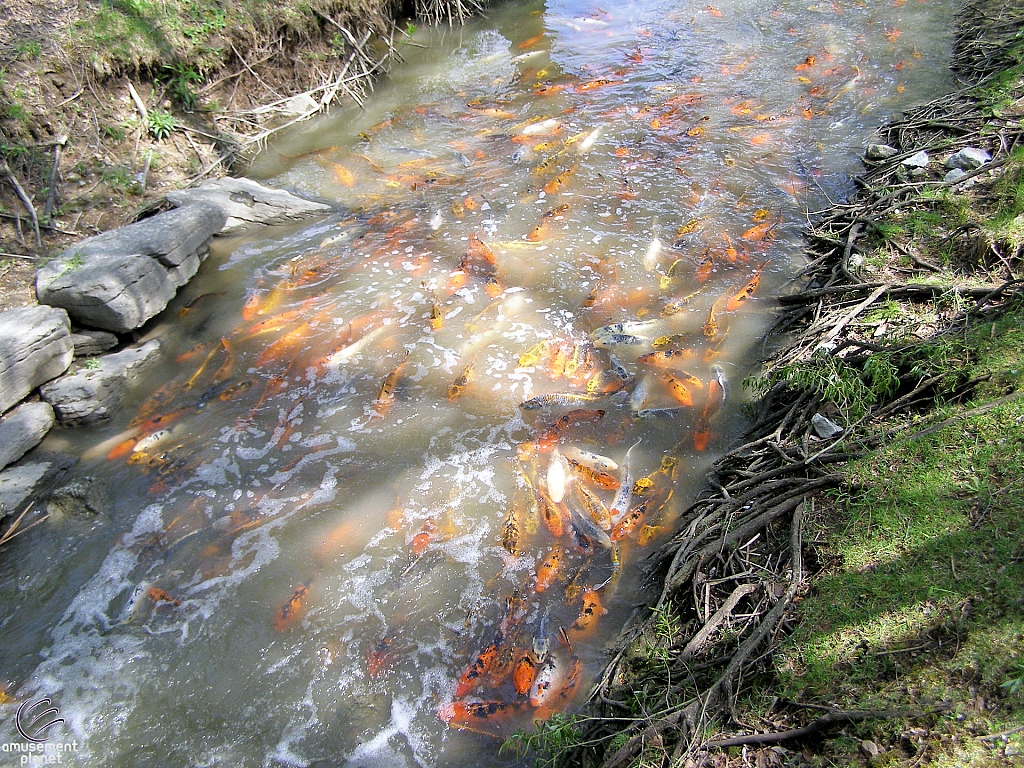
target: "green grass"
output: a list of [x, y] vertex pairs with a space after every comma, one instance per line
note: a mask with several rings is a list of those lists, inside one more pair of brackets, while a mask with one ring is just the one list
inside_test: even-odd
[[[937, 739], [930, 747], [941, 765], [994, 765], [1005, 759], [1002, 744], [973, 737], [1024, 726], [1024, 465], [1024, 396], [982, 414], [959, 420], [926, 437], [896, 441], [848, 467], [857, 491], [838, 495], [814, 513], [807, 533], [824, 568], [800, 606], [798, 627], [776, 662], [780, 697], [826, 703], [852, 709], [926, 710], [942, 702], [950, 702], [950, 713], [932, 716], [927, 726]], [[960, 361], [966, 376], [991, 374], [964, 409], [980, 406], [1024, 386], [1024, 312], [1020, 310], [970, 333]], [[882, 742], [896, 742], [908, 723], [900, 721], [877, 721], [856, 726], [850, 732]]]

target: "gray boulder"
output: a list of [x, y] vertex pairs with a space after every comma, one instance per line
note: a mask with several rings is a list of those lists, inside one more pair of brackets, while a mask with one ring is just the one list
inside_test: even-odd
[[20, 513], [31, 497], [38, 497], [44, 494], [60, 476], [76, 463], [74, 459], [64, 454], [49, 454], [41, 455], [37, 453], [32, 461], [24, 461], [9, 467], [0, 472], [0, 521], [7, 514]]
[[982, 149], [971, 147], [965, 147], [952, 155], [946, 160], [945, 166], [950, 169], [960, 169], [966, 171], [977, 169], [991, 160], [991, 155], [986, 151]]
[[175, 191], [166, 195], [167, 202], [179, 207], [186, 206], [215, 207], [223, 213], [227, 221], [221, 233], [228, 235], [253, 226], [280, 224], [329, 213], [333, 210], [329, 205], [304, 199], [286, 191], [268, 188], [248, 179], [226, 177], [209, 181], [196, 188]]
[[23, 403], [0, 421], [0, 469], [12, 464], [41, 442], [54, 423], [55, 418], [53, 408], [46, 402]]
[[833, 437], [844, 432], [843, 428], [826, 417], [819, 413], [815, 413], [811, 420], [812, 425], [819, 438], [826, 439]]
[[82, 368], [41, 388], [40, 395], [44, 400], [52, 405], [62, 426], [76, 426], [99, 423], [111, 418], [132, 385], [159, 357], [160, 341], [152, 340], [139, 347], [129, 348], [117, 353], [96, 358], [98, 365], [94, 368]]
[[195, 274], [206, 255], [210, 239], [225, 225], [225, 215], [216, 207], [192, 206], [163, 213], [140, 222], [87, 239], [69, 248], [38, 271], [36, 277], [36, 293], [41, 303], [64, 308], [73, 319], [85, 325], [121, 333], [135, 329], [162, 310], [181, 287]]
[[899, 154], [899, 150], [891, 146], [884, 144], [870, 144], [866, 149], [865, 156], [868, 161], [879, 161], [887, 159]]
[[73, 360], [73, 346], [70, 336], [70, 321], [65, 310], [44, 306], [28, 306], [0, 313], [0, 413], [17, 403], [36, 387], [65, 372]]
[[74, 345], [74, 356], [78, 357], [96, 355], [114, 348], [119, 342], [117, 336], [109, 332], [94, 330], [85, 330], [70, 334]]

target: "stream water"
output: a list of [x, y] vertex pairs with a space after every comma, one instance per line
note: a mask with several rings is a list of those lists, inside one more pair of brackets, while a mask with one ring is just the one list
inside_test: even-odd
[[[848, 195], [870, 130], [901, 107], [945, 92], [953, 6], [951, 0], [636, 2], [567, 2], [503, 4], [462, 29], [420, 30], [399, 49], [404, 59], [362, 108], [344, 108], [275, 142], [250, 169], [253, 176], [334, 203], [337, 213], [315, 221], [217, 240], [199, 275], [145, 331], [165, 344], [163, 359], [108, 426], [53, 433], [43, 447], [82, 456], [74, 477], [95, 477], [108, 489], [109, 511], [95, 519], [51, 519], [7, 547], [0, 561], [0, 673], [17, 703], [48, 696], [65, 720], [61, 740], [78, 742], [68, 761], [91, 766], [279, 765], [444, 766], [514, 763], [497, 738], [580, 703], [603, 664], [604, 648], [638, 604], [643, 566], [704, 482], [704, 469], [742, 428], [743, 388], [778, 293], [805, 264], [800, 233], [809, 215]], [[18, 742], [10, 703], [0, 706], [0, 742]]]

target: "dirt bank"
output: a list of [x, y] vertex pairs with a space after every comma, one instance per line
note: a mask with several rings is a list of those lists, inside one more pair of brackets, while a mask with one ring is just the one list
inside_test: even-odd
[[409, 41], [417, 19], [457, 21], [480, 7], [474, 0], [419, 0], [403, 3], [386, 0], [320, 0], [316, 2], [249, 0], [226, 7], [204, 0], [135, 1], [118, 5], [15, 0], [0, 11], [0, 310], [35, 302], [32, 279], [39, 264], [74, 241], [129, 223], [156, 207], [167, 191], [196, 183], [205, 178], [240, 171], [271, 130], [326, 110], [343, 98], [361, 98]]

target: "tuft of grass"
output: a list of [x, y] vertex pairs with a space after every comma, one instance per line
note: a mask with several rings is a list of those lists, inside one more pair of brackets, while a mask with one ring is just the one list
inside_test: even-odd
[[547, 767], [553, 768], [558, 765], [562, 755], [579, 745], [582, 740], [582, 719], [578, 714], [554, 713], [548, 721], [536, 721], [534, 731], [519, 730], [507, 738], [500, 747], [499, 754], [511, 752], [519, 759], [531, 754], [535, 756], [535, 764], [538, 768]]
[[173, 115], [163, 110], [155, 109], [149, 112], [147, 116], [147, 129], [150, 135], [158, 141], [162, 141], [169, 137], [173, 131], [177, 129], [177, 123]]

